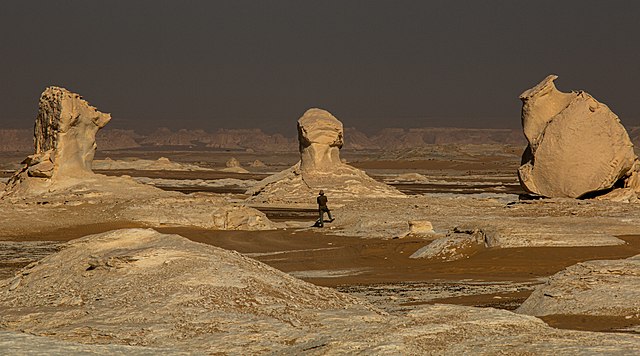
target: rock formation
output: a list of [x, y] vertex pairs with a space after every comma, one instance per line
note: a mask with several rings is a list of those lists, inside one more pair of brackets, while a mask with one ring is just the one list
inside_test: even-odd
[[[0, 197], [1, 209], [6, 216], [36, 216], [50, 226], [64, 226], [97, 223], [125, 222], [146, 226], [175, 225], [195, 226], [212, 229], [262, 230], [275, 228], [274, 224], [261, 212], [240, 204], [231, 203], [223, 198], [173, 192], [142, 184], [127, 176], [120, 177], [99, 175], [92, 172], [92, 163], [96, 147], [95, 133], [109, 121], [110, 116], [99, 112], [78, 95], [56, 86], [45, 89], [40, 99], [39, 111], [35, 127], [35, 154], [30, 156], [24, 161], [25, 165], [12, 176]], [[128, 167], [139, 168], [145, 163], [151, 167], [166, 169], [190, 169], [196, 166], [175, 164], [164, 157], [154, 161], [146, 160]], [[42, 211], [35, 212], [32, 208], [25, 211], [16, 202], [43, 206]], [[118, 167], [118, 162], [104, 160], [107, 167]], [[34, 230], [36, 224], [29, 222], [25, 224], [28, 229]], [[69, 207], [81, 206], [81, 208], [71, 213]]]
[[374, 180], [361, 171], [342, 162], [340, 158], [340, 149], [343, 145], [343, 124], [328, 112], [324, 110], [314, 108], [308, 110], [298, 121], [298, 136], [300, 156], [300, 161], [295, 165], [287, 170], [266, 178], [255, 187], [247, 192], [253, 196], [250, 200], [257, 201], [315, 203], [315, 196], [319, 190], [324, 190], [330, 199], [348, 199], [360, 196], [376, 197], [405, 196], [396, 189]]
[[242, 167], [240, 163], [235, 157], [231, 157], [225, 164], [226, 168], [221, 169], [221, 171], [225, 172], [234, 173], [249, 173], [249, 171], [243, 168]]
[[539, 316], [559, 314], [570, 315], [597, 315], [626, 317], [640, 319], [640, 254], [627, 259], [619, 260], [602, 260], [588, 261], [571, 266], [549, 278], [545, 284], [537, 288], [525, 302], [517, 309], [517, 313]]
[[98, 130], [105, 126], [112, 117], [108, 114], [102, 113], [92, 106], [79, 95], [58, 87], [47, 87], [40, 97], [38, 114], [35, 125], [34, 134], [35, 153], [27, 158], [24, 162], [24, 167], [13, 176], [8, 185], [11, 188], [27, 178], [63, 179], [69, 177], [77, 177], [92, 174], [91, 166], [96, 148], [95, 136]]
[[554, 85], [555, 75], [550, 75], [537, 85], [521, 94], [520, 98], [523, 102], [522, 113], [522, 122], [524, 134], [528, 142], [528, 146], [523, 154], [521, 166], [518, 171], [519, 178], [523, 188], [530, 193], [547, 197], [561, 197], [578, 198], [590, 194], [605, 191], [614, 187], [636, 188], [638, 179], [637, 174], [639, 165], [627, 132], [616, 115], [606, 106], [584, 91], [565, 93], [558, 91]]

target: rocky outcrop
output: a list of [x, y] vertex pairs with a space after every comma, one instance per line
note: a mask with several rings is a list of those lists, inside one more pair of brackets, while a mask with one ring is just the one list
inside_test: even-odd
[[619, 260], [604, 260], [588, 261], [571, 266], [549, 278], [545, 284], [537, 288], [525, 302], [517, 309], [517, 313], [539, 316], [559, 314], [570, 315], [594, 315], [617, 316], [640, 319], [640, 254], [627, 259]]
[[319, 190], [324, 190], [330, 198], [338, 200], [364, 196], [375, 197], [405, 196], [397, 190], [383, 183], [378, 182], [368, 176], [364, 172], [346, 164], [340, 158], [340, 149], [343, 145], [343, 124], [327, 111], [315, 108], [307, 110], [298, 121], [298, 134], [300, 157], [300, 161], [292, 167], [275, 175], [266, 178], [248, 192], [252, 196], [251, 201], [266, 202], [315, 203], [315, 197]]
[[339, 152], [343, 145], [343, 124], [328, 112], [324, 110], [314, 108], [309, 110], [297, 121], [299, 148], [301, 159], [301, 163], [300, 168], [302, 172], [307, 173], [330, 171], [341, 165], [340, 155]]
[[[211, 229], [223, 229], [262, 230], [275, 228], [274, 224], [261, 212], [243, 205], [231, 203], [225, 199], [203, 196], [196, 194], [187, 196], [177, 192], [170, 192], [137, 182], [128, 176], [118, 177], [98, 175], [92, 172], [92, 163], [96, 147], [95, 133], [109, 121], [110, 116], [99, 112], [79, 96], [61, 88], [49, 87], [41, 96], [35, 128], [36, 153], [24, 161], [25, 165], [14, 174], [0, 196], [3, 214], [14, 218], [8, 219], [10, 227], [20, 230], [24, 227], [34, 230], [36, 224], [31, 221], [21, 224], [15, 222], [28, 216], [36, 216], [50, 226], [67, 226], [77, 224], [123, 222], [146, 226], [175, 225], [196, 226]], [[196, 166], [174, 163], [162, 157], [156, 161], [143, 160], [127, 166], [136, 169], [145, 164], [152, 169], [200, 169]], [[102, 168], [113, 169], [123, 168], [123, 162], [104, 160]], [[18, 203], [28, 205], [43, 205], [42, 211], [24, 210]], [[83, 206], [72, 212], [67, 207]]]
[[249, 171], [243, 168], [240, 163], [235, 157], [231, 157], [230, 159], [226, 161], [225, 165], [226, 167], [221, 169], [221, 171], [231, 173], [249, 173]]
[[[34, 345], [46, 345], [63, 353], [78, 352], [78, 344], [106, 344], [102, 347], [88, 346], [80, 352], [143, 354], [353, 354], [408, 354], [568, 354], [631, 354], [639, 348], [640, 336], [628, 334], [582, 332], [554, 329], [535, 317], [495, 309], [436, 304], [418, 307], [408, 313], [387, 314], [360, 299], [326, 288], [307, 283], [238, 253], [189, 241], [177, 235], [165, 235], [149, 229], [126, 229], [88, 236], [69, 242], [62, 250], [24, 268], [13, 277], [0, 281], [0, 323], [4, 330], [0, 342], [1, 349], [25, 353]], [[28, 344], [20, 340], [16, 330], [30, 334]], [[47, 335], [47, 340], [34, 335]]]
[[435, 240], [426, 246], [419, 249], [410, 256], [410, 258], [419, 258], [434, 259], [444, 261], [453, 261], [465, 258], [468, 258], [486, 248], [497, 247], [500, 245], [498, 238], [498, 234], [494, 231], [485, 231], [481, 229], [473, 227], [456, 227], [444, 237]]
[[550, 75], [537, 85], [521, 94], [523, 131], [529, 144], [522, 156], [522, 164], [518, 171], [519, 178], [522, 186], [527, 192], [547, 197], [562, 197], [577, 198], [603, 191], [616, 187], [636, 187], [639, 164], [628, 135], [617, 116], [606, 106], [584, 91], [565, 93], [558, 91], [554, 85], [555, 75]]
[[24, 180], [29, 178], [62, 179], [69, 177], [78, 177], [92, 173], [91, 166], [96, 148], [95, 138], [97, 131], [106, 125], [112, 116], [101, 112], [92, 106], [79, 95], [58, 87], [48, 87], [42, 94], [40, 98], [38, 115], [36, 120], [34, 132], [35, 153], [27, 158], [24, 162], [24, 167], [13, 176], [8, 185], [10, 189]]

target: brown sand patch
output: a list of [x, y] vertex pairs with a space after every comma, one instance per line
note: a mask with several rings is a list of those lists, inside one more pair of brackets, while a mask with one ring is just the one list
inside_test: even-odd
[[[619, 332], [624, 332], [626, 328], [631, 328], [640, 325], [640, 319], [637, 315], [629, 317], [613, 316], [574, 315], [549, 315], [540, 317], [544, 321], [550, 326], [557, 328], [564, 329], [591, 331], [597, 331], [610, 332], [614, 331]], [[639, 333], [635, 331], [627, 331], [631, 333]]]
[[382, 240], [327, 235], [312, 231], [262, 231], [258, 232], [236, 231], [216, 231], [177, 227], [157, 228], [159, 232], [180, 234], [192, 240], [248, 254], [259, 254], [253, 257], [284, 272], [318, 270], [358, 270], [359, 274], [329, 278], [304, 278], [314, 284], [329, 286], [436, 280], [460, 280], [469, 279], [485, 281], [523, 281], [551, 275], [575, 263], [596, 259], [615, 259], [626, 258], [640, 253], [640, 236], [622, 236], [628, 244], [617, 246], [593, 247], [538, 247], [534, 248], [484, 249], [470, 258], [451, 262], [443, 262], [408, 258], [412, 253], [427, 244], [428, 240], [413, 238]]

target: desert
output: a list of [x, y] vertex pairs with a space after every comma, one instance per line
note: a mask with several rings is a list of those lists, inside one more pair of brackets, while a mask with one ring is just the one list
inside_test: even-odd
[[[619, 150], [605, 136], [602, 143], [629, 160], [619, 165], [602, 164], [612, 171], [603, 182], [590, 187], [588, 199], [552, 190], [577, 176], [534, 175], [541, 169], [519, 157], [523, 144], [512, 143], [513, 135], [477, 135], [473, 143], [421, 143], [401, 137], [437, 132], [448, 138], [456, 129], [393, 130], [396, 143], [376, 139], [382, 150], [358, 142], [349, 149], [349, 137], [341, 121], [324, 109], [309, 109], [297, 120], [298, 147], [285, 142], [277, 150], [195, 145], [207, 132], [186, 141], [188, 148], [147, 143], [146, 138], [131, 136], [135, 146], [113, 142], [102, 152], [96, 135], [111, 119], [73, 92], [52, 86], [42, 93], [34, 131], [35, 152], [19, 163], [19, 151], [4, 151], [1, 236], [0, 302], [3, 349], [18, 353], [50, 346], [59, 353], [265, 353], [324, 354], [349, 353], [400, 354], [443, 353], [628, 353], [639, 346], [638, 261], [640, 254], [640, 215], [635, 183], [637, 156], [623, 126]], [[523, 126], [529, 145], [522, 155], [527, 159], [548, 141], [567, 139], [560, 131], [526, 123], [545, 102], [530, 109], [529, 93], [542, 91], [555, 77], [551, 76], [523, 96]], [[316, 191], [326, 191], [335, 220], [317, 228]], [[604, 173], [598, 160], [588, 160], [575, 168]], [[555, 169], [542, 158], [533, 160], [547, 170]], [[553, 112], [554, 123], [570, 114]], [[366, 143], [366, 134], [353, 135]], [[572, 159], [553, 154], [550, 159]]]
[[640, 110], [637, 100], [640, 52], [637, 19], [640, 2], [550, 1], [355, 1], [68, 1], [62, 2], [7, 2], [0, 12], [0, 274], [0, 355], [636, 355], [640, 347]]

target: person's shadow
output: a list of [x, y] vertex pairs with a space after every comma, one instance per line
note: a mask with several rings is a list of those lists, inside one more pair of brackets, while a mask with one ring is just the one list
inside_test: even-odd
[[317, 219], [312, 227], [323, 227], [324, 224], [322, 224], [326, 222], [330, 223], [334, 221], [335, 219], [334, 217], [333, 219], [327, 220], [323, 220], [323, 223], [321, 223], [320, 219]]

